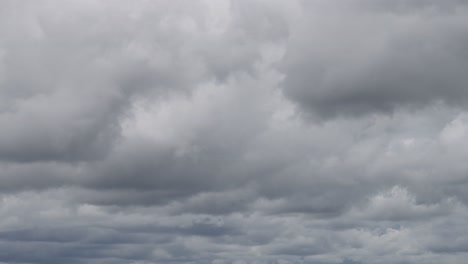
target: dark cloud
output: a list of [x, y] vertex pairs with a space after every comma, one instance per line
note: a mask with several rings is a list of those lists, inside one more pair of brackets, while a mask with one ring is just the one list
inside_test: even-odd
[[3, 1], [0, 7], [0, 263], [210, 263], [214, 264], [269, 263], [382, 263], [463, 263], [468, 247], [466, 219], [468, 215], [467, 176], [468, 132], [465, 25], [468, 6], [462, 1], [320, 1], [163, 1], [69, 1], [44, 0], [27, 2]]
[[[442, 5], [423, 1], [393, 1], [389, 3], [382, 1], [347, 1], [342, 4], [333, 1], [325, 5], [318, 6], [310, 3], [303, 15], [296, 22], [297, 26], [291, 36], [287, 48], [284, 65], [285, 72], [284, 91], [287, 96], [296, 101], [306, 110], [324, 117], [330, 117], [338, 115], [359, 115], [377, 112], [390, 112], [401, 107], [413, 108], [442, 101], [450, 104], [465, 105], [467, 101], [467, 94], [464, 87], [467, 81], [465, 51], [467, 39], [463, 33], [467, 9], [465, 3], [450, 1]], [[393, 12], [395, 8], [412, 10], [407, 12]], [[443, 11], [444, 7], [451, 7], [452, 11]], [[371, 7], [379, 6], [378, 10]]]

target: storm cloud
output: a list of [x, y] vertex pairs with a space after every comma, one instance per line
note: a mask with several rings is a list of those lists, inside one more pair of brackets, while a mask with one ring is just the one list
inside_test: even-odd
[[110, 1], [8, 1], [0, 1], [0, 263], [214, 263], [303, 263], [318, 264], [463, 263], [468, 255], [468, 107], [468, 34], [468, 4], [463, 1], [278, 0]]

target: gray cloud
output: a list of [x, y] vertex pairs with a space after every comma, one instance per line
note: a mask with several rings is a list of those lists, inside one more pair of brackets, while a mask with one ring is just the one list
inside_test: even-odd
[[468, 8], [463, 1], [264, 1], [121, 1], [105, 2], [44, 0], [20, 3], [5, 0], [0, 7], [0, 263], [312, 263], [463, 263], [468, 251], [466, 218], [468, 214], [467, 180], [468, 128], [464, 27]]
[[[340, 115], [359, 115], [376, 112], [389, 112], [400, 107], [418, 107], [441, 101], [450, 104], [465, 105], [467, 96], [465, 87], [466, 79], [466, 66], [464, 57], [467, 40], [463, 33], [466, 22], [466, 5], [459, 1], [449, 1], [443, 5], [427, 1], [393, 1], [389, 3], [382, 1], [348, 1], [340, 3], [334, 1], [317, 6], [316, 1], [311, 1], [299, 19], [288, 43], [284, 65], [286, 76], [284, 86], [285, 94], [309, 111], [325, 117]], [[408, 12], [398, 12], [402, 9]]]

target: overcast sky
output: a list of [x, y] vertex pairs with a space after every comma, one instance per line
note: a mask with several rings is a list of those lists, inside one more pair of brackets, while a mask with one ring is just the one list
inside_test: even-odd
[[460, 0], [122, 0], [105, 1], [89, 0], [0, 0], [0, 264], [32, 263], [55, 264], [147, 264], [151, 263], [264, 264], [308, 263], [313, 264], [465, 264], [468, 256], [468, 1]]

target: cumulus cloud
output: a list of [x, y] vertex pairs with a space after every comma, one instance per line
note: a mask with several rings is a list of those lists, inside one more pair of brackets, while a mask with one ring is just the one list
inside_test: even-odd
[[449, 104], [464, 105], [468, 99], [465, 87], [467, 66], [464, 57], [467, 40], [463, 33], [466, 22], [466, 5], [459, 1], [447, 1], [443, 4], [432, 1], [358, 1], [339, 2], [310, 1], [297, 22], [289, 41], [284, 65], [286, 76], [284, 87], [285, 94], [296, 101], [308, 111], [323, 117], [342, 115], [360, 115], [375, 112], [390, 112], [401, 107], [414, 108], [441, 101]]
[[465, 28], [468, 6], [462, 1], [320, 1], [206, 1], [67, 1], [46, 0], [42, 1], [3, 1], [0, 9], [0, 263], [358, 263], [463, 263], [468, 251], [467, 228], [468, 203], [467, 186], [468, 125]]

